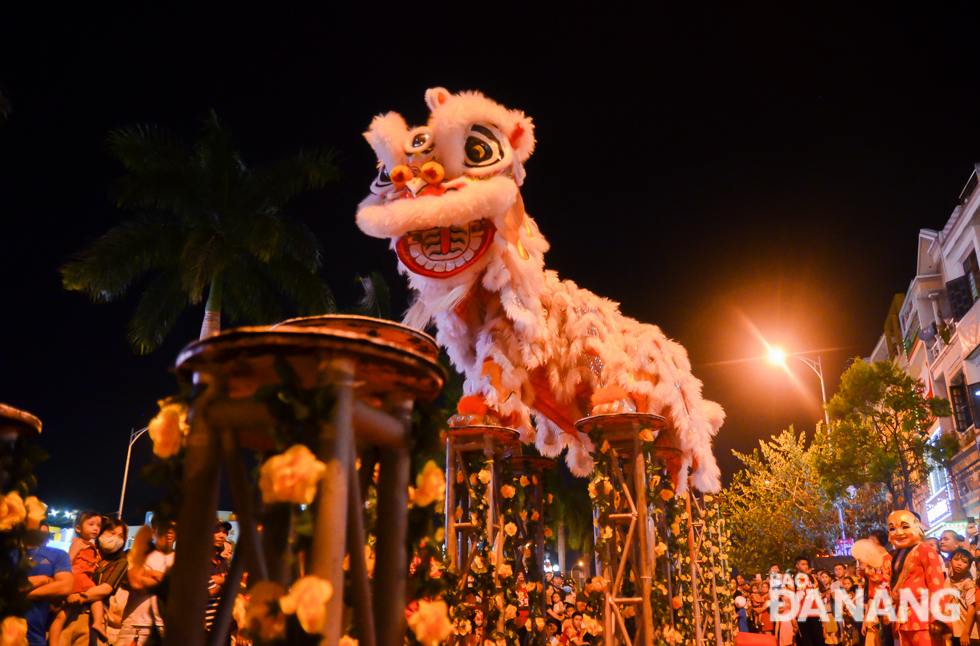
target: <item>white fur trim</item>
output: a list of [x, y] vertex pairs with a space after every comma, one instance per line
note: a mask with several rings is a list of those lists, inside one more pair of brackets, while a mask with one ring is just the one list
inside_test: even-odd
[[366, 234], [380, 238], [397, 238], [409, 232], [437, 227], [462, 226], [476, 220], [492, 218], [502, 211], [506, 212], [515, 202], [518, 190], [513, 180], [501, 176], [483, 181], [471, 181], [458, 190], [438, 196], [427, 196], [411, 199], [401, 199], [385, 204], [375, 200], [363, 202], [357, 214], [357, 224]]

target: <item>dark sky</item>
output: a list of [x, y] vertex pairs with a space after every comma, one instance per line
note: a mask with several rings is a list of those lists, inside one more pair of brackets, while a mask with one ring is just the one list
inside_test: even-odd
[[[14, 110], [0, 130], [0, 400], [40, 416], [51, 459], [39, 469], [41, 497], [55, 507], [116, 509], [130, 428], [142, 428], [157, 411], [156, 401], [177, 389], [169, 368], [180, 348], [197, 336], [204, 307], [189, 311], [164, 347], [149, 357], [134, 356], [124, 331], [136, 299], [98, 306], [60, 288], [58, 268], [73, 254], [126, 216], [108, 201], [109, 183], [122, 172], [105, 150], [109, 129], [138, 122], [163, 125], [191, 137], [210, 107], [231, 127], [247, 163], [258, 166], [307, 147], [336, 148], [345, 179], [293, 203], [290, 213], [314, 229], [325, 249], [324, 275], [343, 306], [358, 298], [355, 277], [380, 269], [404, 303], [406, 291], [386, 242], [368, 238], [354, 226], [355, 207], [374, 177], [375, 159], [360, 135], [375, 114], [396, 109], [411, 123], [423, 122], [425, 88], [475, 89], [534, 118], [538, 149], [527, 165], [524, 202], [553, 246], [545, 259], [561, 276], [621, 303], [624, 313], [658, 325], [687, 347], [708, 396], [724, 405], [729, 416], [715, 443], [726, 479], [737, 465], [730, 450], [746, 450], [790, 424], [810, 430], [821, 415], [817, 377], [799, 362], [792, 368], [798, 382], [762, 361], [763, 338], [792, 350], [822, 350], [829, 395], [835, 391], [846, 358], [869, 354], [879, 336], [892, 294], [905, 291], [914, 273], [917, 229], [943, 227], [980, 153], [980, 91], [975, 14], [926, 10], [925, 3], [854, 4], [841, 9], [827, 3], [676, 3], [628, 9], [618, 3], [590, 3], [582, 10], [553, 2], [541, 13], [515, 3], [405, 5], [397, 12], [377, 3], [316, 3], [233, 10], [87, 3], [70, 12], [49, 3], [6, 3], [0, 11], [0, 83]], [[131, 521], [149, 493], [135, 482], [126, 506]], [[150, 458], [149, 440], [139, 440], [132, 473]]]

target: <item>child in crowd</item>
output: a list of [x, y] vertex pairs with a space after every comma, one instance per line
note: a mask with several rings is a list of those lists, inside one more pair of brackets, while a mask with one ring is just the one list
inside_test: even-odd
[[963, 548], [958, 548], [951, 553], [949, 560], [949, 577], [947, 581], [947, 587], [959, 590], [959, 615], [952, 625], [952, 646], [969, 646], [980, 642], [975, 622], [976, 606], [975, 602], [976, 594], [976, 586], [970, 575], [973, 558], [971, 553]]
[[[72, 593], [83, 592], [95, 586], [94, 575], [98, 564], [101, 558], [94, 542], [101, 531], [102, 519], [100, 513], [90, 510], [84, 510], [77, 515], [75, 521], [75, 536], [68, 552], [75, 581]], [[104, 610], [102, 601], [97, 601], [90, 604], [91, 629], [97, 633], [106, 642], [108, 638], [105, 632]], [[62, 609], [56, 616], [51, 625], [49, 632], [49, 646], [57, 646], [67, 617], [66, 611]]]

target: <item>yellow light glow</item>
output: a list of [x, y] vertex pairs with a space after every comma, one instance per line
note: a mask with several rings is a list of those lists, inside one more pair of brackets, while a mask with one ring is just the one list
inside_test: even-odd
[[771, 348], [769, 355], [769, 359], [772, 363], [781, 365], [784, 364], [786, 357], [786, 352], [778, 348]]

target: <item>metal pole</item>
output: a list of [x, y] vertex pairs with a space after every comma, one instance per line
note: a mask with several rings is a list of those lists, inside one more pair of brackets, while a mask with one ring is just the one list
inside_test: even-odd
[[787, 355], [789, 356], [793, 356], [802, 362], [817, 374], [820, 381], [822, 399], [824, 406], [825, 421], [827, 426], [829, 427], [829, 414], [826, 409], [827, 400], [825, 386], [824, 378], [822, 370], [822, 365], [820, 356], [818, 354], [816, 361], [796, 355]]
[[829, 414], [826, 409], [827, 401], [824, 378], [822, 370], [821, 357], [818, 355], [816, 362], [817, 373], [820, 380], [822, 398], [824, 406], [825, 420], [827, 426], [829, 427]]
[[148, 430], [148, 427], [145, 427], [138, 432], [131, 428], [131, 436], [128, 449], [121, 494], [118, 515], [119, 519], [122, 520], [122, 516], [124, 501], [128, 479], [129, 470], [131, 458], [132, 448], [136, 440], [142, 434]]

